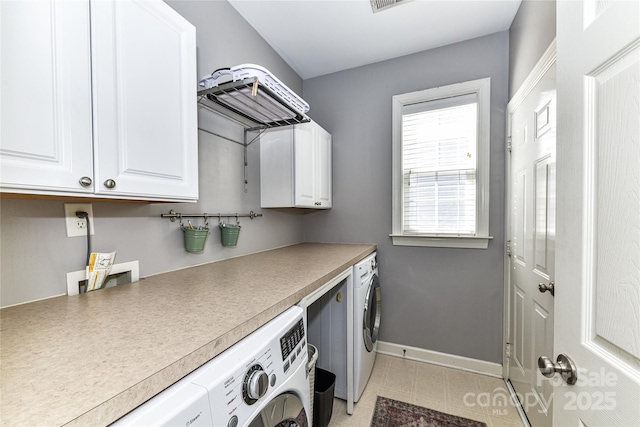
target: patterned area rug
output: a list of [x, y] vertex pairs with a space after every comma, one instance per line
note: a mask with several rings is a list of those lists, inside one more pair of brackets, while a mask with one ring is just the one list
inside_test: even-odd
[[372, 421], [370, 427], [486, 427], [485, 423], [447, 414], [430, 409], [421, 407], [387, 398], [378, 396]]

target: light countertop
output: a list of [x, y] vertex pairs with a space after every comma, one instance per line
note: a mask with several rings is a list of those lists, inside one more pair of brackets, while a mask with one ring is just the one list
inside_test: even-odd
[[34, 425], [58, 425], [92, 426], [109, 424], [205, 363], [374, 251], [374, 245], [356, 245], [304, 243], [148, 277], [138, 282], [75, 296], [62, 296], [0, 310], [1, 366], [0, 424], [4, 426]]

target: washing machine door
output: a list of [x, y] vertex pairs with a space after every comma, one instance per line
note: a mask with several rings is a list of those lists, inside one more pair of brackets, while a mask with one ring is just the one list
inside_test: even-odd
[[286, 392], [281, 394], [271, 401], [256, 417], [249, 425], [249, 427], [309, 427], [307, 416], [303, 403], [297, 395], [291, 392]]
[[377, 341], [380, 324], [381, 302], [381, 290], [378, 275], [374, 274], [368, 288], [365, 302], [363, 328], [363, 335], [366, 351], [372, 352]]

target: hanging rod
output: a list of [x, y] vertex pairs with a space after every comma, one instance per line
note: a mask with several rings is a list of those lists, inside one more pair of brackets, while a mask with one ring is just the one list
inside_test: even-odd
[[255, 213], [254, 211], [250, 211], [250, 213], [244, 214], [233, 213], [229, 214], [224, 214], [218, 213], [212, 214], [206, 213], [190, 214], [186, 214], [178, 213], [172, 210], [167, 214], [161, 214], [161, 218], [169, 218], [171, 222], [175, 222], [176, 219], [187, 218], [204, 218], [205, 220], [208, 218], [216, 217], [219, 219], [223, 217], [229, 217], [227, 218], [236, 217], [234, 218], [243, 217], [248, 217], [252, 220], [257, 217], [261, 217], [264, 215], [261, 213]]

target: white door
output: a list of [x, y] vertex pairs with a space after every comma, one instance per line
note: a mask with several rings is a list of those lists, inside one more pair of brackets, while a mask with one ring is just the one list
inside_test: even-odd
[[554, 424], [558, 426], [640, 426], [640, 2], [635, 1], [558, 1], [557, 65], [558, 91], [557, 212], [556, 306], [554, 353], [546, 356], [555, 360], [557, 355], [564, 354], [573, 360], [579, 371], [576, 386], [566, 385], [556, 376], [548, 380], [554, 384]]
[[[93, 176], [92, 151], [89, 9], [89, 1], [0, 1], [0, 180], [3, 190], [33, 189], [90, 192], [94, 191], [89, 181]], [[86, 188], [79, 183], [82, 177], [87, 177]]]
[[198, 199], [196, 46], [194, 27], [163, 1], [96, 1], [91, 4], [92, 33], [95, 157], [95, 191], [99, 194], [186, 199]]
[[[528, 81], [538, 81], [535, 85], [524, 84], [521, 90], [508, 107], [509, 134], [511, 138], [511, 151], [509, 161], [509, 239], [511, 243], [508, 280], [509, 292], [510, 352], [507, 377], [511, 382], [532, 425], [537, 426], [550, 426], [552, 422], [552, 387], [546, 382], [540, 382], [536, 359], [542, 354], [553, 353], [553, 335], [554, 301], [551, 290], [544, 288], [555, 281], [555, 242], [556, 102], [556, 70], [553, 62], [541, 60], [542, 68], [538, 65]], [[544, 292], [539, 291], [542, 284]]]

